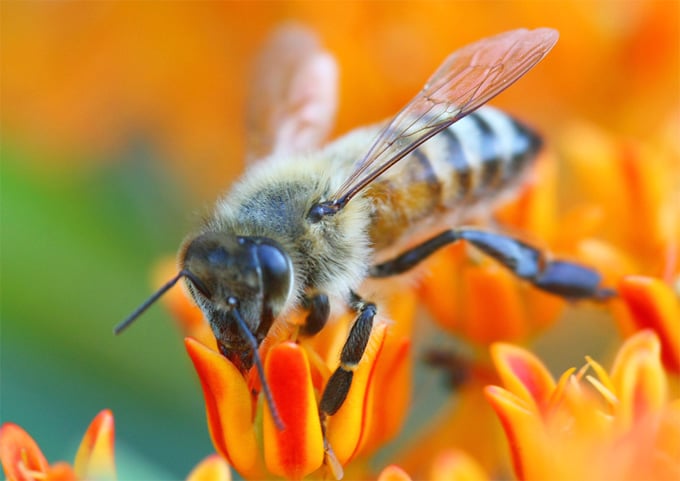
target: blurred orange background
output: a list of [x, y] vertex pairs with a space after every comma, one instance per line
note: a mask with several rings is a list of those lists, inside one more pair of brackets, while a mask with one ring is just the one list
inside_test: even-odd
[[39, 152], [34, 161], [62, 166], [78, 159], [112, 157], [100, 155], [121, 149], [140, 134], [154, 143], [175, 172], [203, 198], [211, 199], [241, 167], [243, 152], [243, 111], [250, 63], [267, 34], [281, 21], [299, 21], [315, 29], [328, 49], [336, 55], [341, 69], [341, 93], [337, 133], [389, 116], [408, 100], [447, 54], [468, 42], [512, 28], [549, 26], [560, 30], [561, 40], [545, 62], [495, 102], [549, 131], [573, 115], [597, 123], [606, 129], [642, 139], [653, 135], [679, 111], [679, 10], [677, 1], [578, 1], [424, 2], [86, 2], [54, 3], [8, 2], [3, 3], [2, 134]]

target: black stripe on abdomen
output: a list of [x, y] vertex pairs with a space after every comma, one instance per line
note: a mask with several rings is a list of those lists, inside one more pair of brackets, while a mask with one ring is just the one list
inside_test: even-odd
[[481, 161], [481, 179], [477, 189], [485, 189], [497, 185], [501, 177], [503, 153], [501, 144], [497, 134], [486, 120], [477, 112], [472, 112], [468, 117], [474, 122], [480, 133], [481, 141], [480, 140], [481, 150], [478, 155]]
[[509, 165], [512, 176], [516, 175], [523, 170], [525, 166], [535, 159], [543, 144], [542, 138], [536, 133], [517, 121], [511, 118], [515, 131], [513, 138], [513, 147]]
[[460, 140], [455, 132], [449, 127], [443, 131], [441, 135], [446, 139], [446, 147], [447, 153], [445, 161], [453, 167], [458, 183], [459, 190], [458, 194], [462, 197], [466, 195], [470, 192], [472, 185], [472, 175], [471, 168], [465, 156]]

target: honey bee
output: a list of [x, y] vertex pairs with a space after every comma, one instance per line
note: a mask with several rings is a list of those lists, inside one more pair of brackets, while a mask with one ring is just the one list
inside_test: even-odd
[[[363, 356], [377, 310], [376, 304], [358, 294], [363, 280], [403, 274], [443, 246], [463, 239], [539, 289], [568, 298], [605, 298], [613, 293], [600, 285], [598, 272], [575, 263], [552, 259], [535, 247], [504, 235], [463, 225], [478, 208], [487, 208], [520, 185], [543, 143], [537, 133], [513, 118], [484, 104], [516, 81], [545, 57], [558, 40], [558, 32], [548, 28], [512, 30], [468, 45], [451, 54], [429, 79], [422, 90], [390, 121], [356, 130], [321, 148], [335, 108], [336, 67], [333, 60], [307, 31], [295, 27], [282, 30], [263, 55], [250, 112], [249, 170], [217, 203], [212, 215], [182, 243], [179, 253], [180, 271], [114, 330], [118, 334], [180, 279], [184, 279], [189, 292], [211, 326], [220, 352], [245, 374], [254, 364], [262, 381], [263, 392], [278, 428], [283, 428], [264, 376], [258, 349], [276, 320], [301, 307], [308, 312], [302, 332], [311, 336], [319, 331], [329, 318], [330, 296], [342, 299], [356, 314], [337, 367], [324, 389], [318, 408], [323, 417], [336, 413], [347, 396], [355, 368]], [[404, 251], [377, 262], [377, 256], [438, 227], [442, 230], [407, 247]]]

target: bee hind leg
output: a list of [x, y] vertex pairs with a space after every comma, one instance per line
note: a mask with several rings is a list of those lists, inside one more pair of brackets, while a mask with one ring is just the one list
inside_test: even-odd
[[368, 274], [373, 277], [385, 277], [406, 272], [440, 248], [448, 244], [461, 240], [465, 240], [484, 253], [497, 261], [518, 277], [529, 282], [538, 288], [553, 294], [569, 299], [583, 299], [587, 298], [603, 300], [616, 295], [614, 290], [600, 286], [601, 276], [597, 271], [576, 263], [557, 259], [552, 261], [539, 249], [516, 239], [502, 235], [469, 228], [459, 228], [445, 231], [390, 260], [372, 267]]
[[374, 303], [364, 301], [357, 295], [352, 293], [351, 305], [358, 314], [358, 316], [353, 324], [348, 337], [342, 349], [340, 365], [330, 377], [323, 392], [319, 406], [323, 418], [328, 415], [333, 415], [342, 405], [345, 400], [351, 385], [354, 371], [361, 359], [368, 343], [377, 309]]

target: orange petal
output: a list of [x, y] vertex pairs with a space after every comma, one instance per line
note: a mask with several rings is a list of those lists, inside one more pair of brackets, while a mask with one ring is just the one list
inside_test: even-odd
[[[518, 280], [506, 270], [490, 261], [485, 261], [478, 265], [471, 265], [463, 270], [463, 293], [465, 313], [463, 335], [473, 341], [486, 345], [495, 341], [516, 341], [525, 337], [527, 333], [527, 322], [523, 307], [518, 294]], [[493, 302], [488, 301], [493, 298]]]
[[366, 434], [358, 450], [364, 453], [376, 449], [396, 435], [399, 431], [403, 423], [411, 403], [412, 367], [411, 344], [409, 339], [403, 337], [397, 342], [390, 342], [391, 329], [390, 328], [385, 344], [376, 361], [376, 369], [373, 383], [369, 386], [370, 394], [372, 415], [367, 417], [367, 424], [364, 430]]
[[367, 348], [355, 371], [350, 389], [345, 401], [339, 410], [329, 419], [327, 433], [328, 439], [340, 463], [344, 465], [357, 454], [358, 449], [362, 443], [362, 437], [367, 433], [363, 432], [369, 424], [369, 418], [373, 411], [370, 405], [369, 387], [372, 382], [377, 358], [383, 346], [387, 326], [385, 322], [377, 322], [373, 328]]
[[[402, 289], [391, 295], [383, 310], [392, 321], [386, 331], [384, 344], [375, 361], [376, 366], [373, 381], [369, 387], [369, 394], [372, 413], [367, 418], [368, 422], [359, 451], [365, 454], [379, 447], [397, 434], [402, 425], [411, 402], [411, 391], [413, 371], [410, 339], [416, 314], [417, 298], [413, 292]], [[391, 402], [384, 402], [387, 398]]]
[[680, 479], [680, 399], [676, 399], [669, 404], [659, 426], [658, 434], [656, 440], [657, 452], [662, 453], [655, 458], [656, 464], [654, 472], [650, 479]]
[[557, 226], [556, 221], [557, 217], [556, 170], [557, 163], [554, 155], [545, 150], [539, 157], [531, 174], [518, 196], [502, 206], [493, 214], [502, 223], [510, 225], [516, 230], [530, 233], [535, 237], [544, 240], [552, 239]]
[[6, 476], [9, 481], [31, 481], [44, 478], [49, 466], [46, 459], [35, 441], [31, 438], [29, 434], [16, 424], [10, 423], [5, 423], [0, 430], [0, 459]]
[[556, 387], [555, 381], [540, 360], [527, 350], [507, 344], [498, 343], [491, 346], [491, 354], [496, 368], [506, 389], [519, 397], [530, 405], [534, 405], [539, 411], [543, 411], [549, 404], [552, 395]]
[[481, 466], [471, 457], [462, 451], [451, 449], [440, 454], [436, 457], [431, 469], [431, 474], [429, 478], [433, 481], [478, 481], [490, 479]]
[[116, 475], [114, 456], [114, 443], [115, 437], [114, 420], [113, 415], [110, 410], [102, 410], [94, 419], [88, 428], [82, 440], [76, 455], [74, 465], [74, 469], [78, 478], [85, 479], [115, 479]]
[[544, 466], [546, 458], [544, 451], [550, 445], [538, 415], [525, 401], [508, 391], [496, 386], [487, 386], [484, 391], [488, 400], [498, 416], [506, 436], [512, 459], [515, 475], [519, 479], [544, 478], [550, 471]]
[[460, 242], [445, 248], [434, 254], [428, 259], [423, 278], [419, 285], [419, 293], [425, 305], [439, 325], [451, 332], [459, 332], [461, 322], [460, 307], [461, 301], [460, 296], [461, 276], [460, 272], [462, 263], [466, 261], [467, 256], [465, 242]]
[[[69, 464], [65, 462], [58, 462], [49, 467], [49, 469], [47, 477], [47, 481], [78, 481], [84, 479], [76, 475], [73, 468]], [[98, 478], [87, 478], [88, 480], [91, 479], [100, 479]]]
[[383, 469], [377, 479], [377, 481], [412, 481], [410, 476], [401, 468], [395, 465], [389, 465]]
[[309, 363], [304, 349], [292, 342], [284, 342], [271, 348], [267, 355], [265, 363], [265, 375], [273, 396], [274, 402], [285, 428], [281, 431], [276, 427], [268, 405], [265, 403], [264, 430], [264, 451], [266, 467], [273, 473], [291, 479], [300, 479], [322, 466], [324, 454], [324, 445], [319, 416], [313, 388]]
[[680, 373], [680, 307], [675, 295], [670, 287], [658, 279], [641, 276], [625, 276], [619, 284], [619, 294], [624, 301], [638, 329], [650, 328], [656, 332], [661, 343], [661, 354], [664, 365], [673, 372]]
[[619, 402], [616, 408], [617, 420], [624, 429], [628, 429], [632, 424], [638, 421], [649, 421], [650, 416], [657, 415], [666, 402], [667, 390], [668, 386], [659, 355], [660, 348], [658, 338], [652, 330], [646, 330], [638, 333], [628, 339], [620, 349], [612, 369], [611, 380]]
[[232, 478], [230, 469], [228, 464], [220, 455], [213, 454], [202, 460], [189, 474], [186, 481], [231, 481]]
[[208, 425], [212, 441], [216, 449], [238, 472], [247, 477], [262, 476], [258, 464], [258, 451], [252, 417], [253, 409], [251, 394], [243, 377], [235, 366], [225, 358], [216, 352], [211, 350], [192, 338], [185, 338], [185, 345], [201, 382], [205, 400]]

